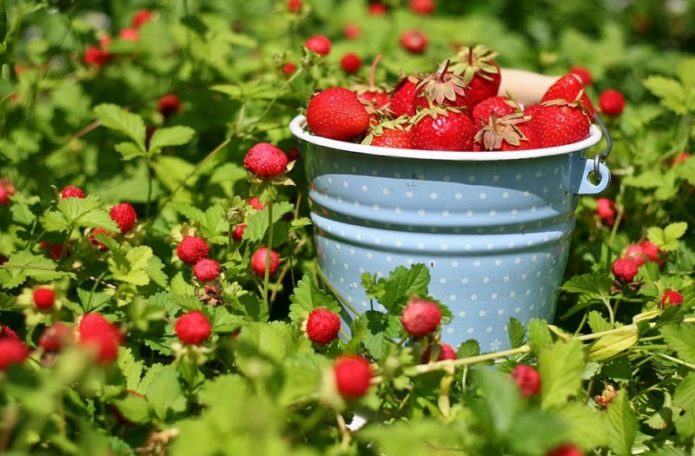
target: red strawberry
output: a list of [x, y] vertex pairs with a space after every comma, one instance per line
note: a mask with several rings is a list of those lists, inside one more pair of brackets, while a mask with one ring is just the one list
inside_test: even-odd
[[0, 340], [2, 339], [11, 338], [19, 340], [19, 338], [17, 335], [9, 326], [5, 325], [0, 325]]
[[357, 54], [353, 53], [346, 53], [342, 58], [340, 62], [342, 68], [345, 73], [352, 74], [356, 73], [360, 70], [362, 62], [360, 58]]
[[427, 300], [416, 298], [411, 298], [403, 309], [401, 316], [401, 322], [408, 333], [414, 337], [422, 337], [430, 334], [435, 331], [441, 322], [442, 314], [437, 304]]
[[246, 169], [259, 178], [273, 178], [281, 176], [286, 170], [288, 162], [287, 157], [283, 151], [270, 143], [257, 143], [248, 150], [243, 162]]
[[139, 10], [134, 14], [131, 22], [132, 26], [138, 28], [144, 24], [152, 20], [153, 12], [149, 10]]
[[[449, 360], [453, 360], [457, 359], [456, 352], [452, 346], [447, 344], [441, 343], [443, 344], [439, 344], [439, 353], [437, 361]], [[423, 353], [421, 363], [425, 364], [430, 362], [431, 350], [432, 346], [428, 346]]]
[[[253, 272], [260, 277], [264, 277], [266, 268], [266, 260], [268, 249], [265, 247], [261, 247], [255, 251], [251, 258], [250, 265]], [[276, 274], [280, 264], [281, 259], [278, 252], [271, 250], [270, 257], [270, 263], [269, 272], [270, 276], [274, 276]]]
[[682, 304], [684, 300], [684, 296], [676, 290], [671, 289], [667, 289], [663, 292], [660, 303], [662, 308], [665, 308], [669, 306], [678, 306]]
[[116, 360], [118, 353], [118, 348], [122, 341], [123, 336], [118, 327], [110, 323], [99, 313], [93, 312], [84, 315], [80, 321], [79, 326], [79, 343], [93, 352], [100, 363], [105, 364], [109, 364]]
[[662, 251], [654, 244], [648, 240], [644, 240], [639, 244], [642, 249], [643, 254], [647, 257], [650, 261], [658, 263], [659, 265], [663, 265]]
[[212, 281], [217, 279], [220, 273], [220, 265], [217, 261], [210, 259], [205, 258], [198, 261], [193, 267], [193, 273], [197, 280], [203, 282], [207, 282]]
[[343, 30], [344, 35], [346, 39], [350, 40], [354, 40], [358, 38], [361, 34], [361, 32], [360, 27], [353, 23], [348, 23], [350, 24], [346, 24]]
[[[41, 249], [46, 251], [51, 258], [56, 261], [60, 260], [63, 255], [63, 245], [58, 243], [54, 244], [46, 241], [40, 241], [39, 245]], [[65, 256], [70, 256], [70, 244], [68, 243], [66, 251]]]
[[615, 203], [613, 200], [606, 198], [597, 198], [596, 201], [596, 214], [602, 222], [609, 226], [613, 226], [617, 215], [615, 207]]
[[292, 62], [288, 62], [283, 65], [282, 70], [283, 74], [288, 77], [294, 74], [297, 70], [297, 65]]
[[137, 28], [123, 28], [119, 33], [119, 37], [121, 40], [128, 41], [136, 42], [139, 41], [139, 32]]
[[417, 14], [425, 15], [429, 15], [433, 13], [436, 8], [436, 4], [435, 0], [410, 0], [409, 7], [411, 11]]
[[599, 99], [599, 106], [602, 113], [611, 117], [617, 117], [622, 113], [625, 105], [625, 100], [622, 93], [613, 89], [607, 89], [600, 94]]
[[476, 131], [473, 123], [467, 115], [461, 112], [443, 110], [439, 107], [422, 111], [424, 115], [412, 126], [413, 148], [424, 150], [457, 151], [469, 151], [473, 149], [473, 141]]
[[301, 11], [303, 7], [303, 3], [302, 0], [288, 0], [287, 4], [287, 8], [289, 12], [294, 13], [302, 12]]
[[60, 198], [62, 199], [73, 198], [77, 198], [81, 199], [85, 198], [85, 194], [80, 188], [73, 186], [66, 186], [60, 193]]
[[376, 2], [370, 3], [368, 9], [370, 15], [375, 16], [382, 16], [388, 13], [388, 6], [378, 1]]
[[325, 308], [320, 307], [313, 310], [308, 316], [306, 326], [306, 334], [311, 341], [318, 344], [325, 345], [330, 343], [337, 338], [341, 324], [339, 315]]
[[29, 355], [29, 350], [23, 342], [18, 339], [10, 338], [0, 339], [0, 371], [5, 371], [12, 365], [17, 365], [22, 364]]
[[613, 262], [611, 269], [615, 277], [620, 280], [627, 283], [631, 283], [634, 279], [638, 272], [640, 267], [637, 261], [632, 258], [619, 258]]
[[541, 389], [541, 378], [539, 372], [533, 367], [527, 365], [519, 364], [513, 369], [511, 374], [513, 379], [517, 385], [522, 396], [527, 397], [539, 394]]
[[417, 88], [419, 81], [415, 76], [408, 76], [400, 81], [396, 86], [390, 100], [389, 108], [394, 118], [396, 118], [404, 115], [409, 116], [415, 115], [416, 111], [415, 101], [417, 94]]
[[374, 145], [372, 146], [399, 148], [404, 149], [413, 149], [413, 144], [410, 126], [405, 118], [401, 118], [395, 120], [382, 122], [374, 126], [370, 129], [370, 133], [365, 139], [364, 143]]
[[177, 248], [177, 257], [186, 264], [193, 265], [202, 259], [207, 257], [209, 252], [209, 247], [206, 241], [200, 237], [192, 236], [184, 236]]
[[615, 399], [617, 397], [617, 393], [613, 385], [607, 384], [604, 388], [601, 395], [595, 395], [593, 398], [597, 405], [604, 409], [608, 408]]
[[83, 62], [88, 65], [96, 66], [100, 67], [106, 64], [111, 58], [111, 54], [107, 51], [95, 46], [89, 46], [85, 51], [83, 57]]
[[157, 111], [161, 114], [166, 118], [172, 115], [181, 111], [182, 107], [182, 103], [178, 96], [174, 94], [166, 94], [159, 99], [157, 105]]
[[532, 119], [533, 119], [535, 115], [543, 109], [543, 107], [539, 104], [534, 104], [532, 105], [526, 106], [523, 111], [524, 115], [528, 116]]
[[642, 247], [636, 243], [632, 245], [628, 246], [624, 253], [624, 257], [629, 258], [633, 260], [640, 266], [646, 263], [648, 259], [644, 253]]
[[190, 311], [177, 319], [176, 321], [174, 330], [178, 338], [182, 343], [192, 345], [199, 345], [206, 341], [210, 336], [212, 332], [212, 327], [206, 315], [199, 311]]
[[489, 119], [493, 115], [498, 118], [521, 111], [520, 107], [510, 98], [502, 96], [495, 96], [486, 99], [476, 105], [475, 106], [472, 111], [472, 118], [477, 128], [481, 128]]
[[593, 78], [589, 70], [584, 67], [580, 66], [574, 66], [570, 68], [569, 73], [579, 77], [584, 87], [592, 85]]
[[109, 237], [113, 237], [113, 233], [110, 232], [104, 228], [96, 228], [91, 230], [88, 236], [89, 241], [92, 245], [96, 246], [99, 251], [105, 251], [109, 248], [103, 243], [98, 240], [97, 236], [102, 235]]
[[291, 162], [299, 159], [301, 155], [300, 151], [298, 147], [292, 147], [286, 151], [286, 155], [288, 159], [289, 162]]
[[501, 80], [500, 70], [495, 60], [498, 54], [484, 46], [478, 45], [473, 48], [469, 47], [464, 47], [458, 52], [451, 68], [453, 72], [461, 78], [465, 87], [466, 106], [470, 112], [474, 106], [486, 99], [497, 95]]
[[527, 150], [540, 148], [540, 140], [537, 133], [529, 119], [525, 117], [520, 113], [497, 118], [493, 114], [490, 118], [477, 133], [474, 139], [475, 145], [480, 147], [480, 150], [491, 151], [499, 150], [506, 151]]
[[243, 239], [243, 235], [245, 231], [247, 225], [243, 223], [242, 223], [235, 226], [233, 231], [232, 232], [232, 239], [238, 242], [239, 242]]
[[584, 91], [584, 89], [581, 78], [574, 74], [570, 73], [559, 78], [555, 83], [550, 86], [541, 99], [541, 103], [557, 100], [564, 100], [568, 102], [578, 102], [588, 111], [589, 117], [593, 116], [595, 110], [590, 100]]
[[329, 38], [323, 35], [315, 35], [306, 40], [305, 47], [309, 50], [319, 55], [324, 56], [328, 55], [330, 53], [332, 44]]
[[119, 227], [122, 234], [131, 231], [137, 221], [137, 214], [133, 206], [128, 203], [121, 203], [113, 206], [110, 210], [110, 217]]
[[337, 87], [327, 89], [313, 96], [307, 108], [307, 125], [314, 134], [332, 139], [347, 141], [363, 135], [369, 126], [369, 115], [356, 94], [344, 88]]
[[257, 196], [255, 196], [248, 199], [247, 202], [250, 206], [256, 210], [262, 210], [266, 207], [260, 200]]
[[423, 78], [417, 85], [417, 94], [415, 102], [415, 106], [425, 108], [433, 106], [442, 106], [467, 107], [466, 88], [466, 84], [463, 78], [451, 71], [450, 66], [450, 61], [446, 61], [439, 69]]
[[39, 345], [45, 352], [56, 352], [74, 341], [74, 332], [72, 327], [62, 322], [56, 322], [44, 331], [39, 340]]
[[551, 147], [574, 143], [589, 137], [590, 121], [589, 117], [579, 103], [570, 103], [563, 100], [556, 100], [542, 104], [543, 108], [533, 116], [533, 124], [540, 137], [541, 147]]
[[15, 193], [15, 187], [9, 179], [4, 178], [0, 180], [0, 205], [6, 205], [10, 203], [11, 198]]
[[410, 29], [412, 30], [407, 30], [402, 33], [399, 40], [402, 47], [407, 51], [414, 54], [420, 54], [424, 53], [428, 45], [428, 36], [423, 32], [416, 29]]
[[333, 373], [337, 390], [342, 397], [349, 399], [357, 399], [364, 396], [367, 392], [369, 388], [373, 374], [369, 362], [364, 358], [358, 355], [344, 355], [335, 360], [333, 367]]
[[546, 453], [546, 456], [583, 456], [584, 454], [581, 449], [572, 444], [564, 444], [559, 446], [552, 449]]
[[52, 288], [44, 287], [39, 287], [33, 290], [33, 299], [35, 307], [40, 310], [48, 310], [52, 308], [55, 303], [55, 292]]

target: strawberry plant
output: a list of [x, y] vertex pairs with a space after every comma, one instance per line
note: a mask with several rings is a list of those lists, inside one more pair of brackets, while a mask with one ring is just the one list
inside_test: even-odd
[[[691, 55], [695, 9], [691, 2], [499, 2], [280, 0], [209, 2], [87, 2], [11, 0], [0, 7], [0, 453], [150, 455], [284, 454], [677, 455], [695, 452], [695, 244], [693, 208], [695, 199], [695, 56]], [[333, 288], [316, 264], [322, 248], [315, 241], [309, 192], [317, 190], [304, 171], [313, 163], [297, 145], [287, 126], [298, 113], [306, 114], [310, 131], [328, 138], [390, 148], [515, 153], [584, 139], [595, 107], [603, 115], [615, 149], [607, 160], [614, 178], [602, 197], [580, 199], [567, 266], [553, 321], [534, 318], [527, 322], [502, 314], [508, 338], [494, 351], [481, 346], [474, 336], [460, 344], [447, 343], [453, 309], [430, 291], [434, 264], [395, 265], [383, 274], [364, 274], [359, 284], [370, 300], [359, 312]], [[560, 76], [537, 105], [521, 106], [498, 90], [509, 67]]]

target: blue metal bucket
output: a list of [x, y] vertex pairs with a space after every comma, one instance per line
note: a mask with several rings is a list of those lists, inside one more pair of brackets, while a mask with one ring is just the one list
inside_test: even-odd
[[[610, 174], [604, 163], [585, 158], [585, 150], [601, 141], [601, 130], [592, 125], [588, 139], [567, 146], [516, 152], [453, 152], [392, 149], [337, 141], [315, 136], [306, 130], [304, 116], [297, 116], [290, 124], [291, 131], [302, 143], [303, 159], [310, 184], [311, 216], [314, 224], [319, 267], [339, 295], [355, 309], [368, 311], [369, 303], [360, 284], [363, 272], [385, 276], [397, 266], [424, 262], [431, 274], [430, 294], [447, 305], [453, 311], [453, 320], [442, 331], [443, 341], [456, 345], [468, 339], [477, 339], [483, 350], [499, 350], [508, 346], [506, 324], [511, 316], [525, 323], [531, 318], [552, 319], [566, 264], [578, 195], [599, 193], [609, 184]], [[593, 185], [588, 176], [594, 169], [600, 173], [601, 181]]]

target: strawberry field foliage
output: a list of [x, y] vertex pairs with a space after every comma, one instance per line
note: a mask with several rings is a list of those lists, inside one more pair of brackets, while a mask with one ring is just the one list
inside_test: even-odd
[[[440, 2], [433, 14], [416, 14], [405, 1], [373, 6], [361, 1], [265, 1], [95, 2], [4, 0], [0, 14], [0, 450], [12, 454], [346, 454], [683, 455], [695, 452], [695, 296], [692, 277], [695, 266], [695, 160], [686, 154], [695, 143], [695, 56], [687, 53], [695, 38], [693, 2]], [[452, 349], [437, 344], [437, 333], [412, 339], [398, 318], [413, 294], [428, 300], [429, 273], [423, 264], [394, 270], [387, 278], [364, 277], [363, 286], [389, 313], [367, 312], [336, 340], [334, 314], [341, 306], [317, 275], [302, 160], [272, 183], [248, 175], [242, 160], [251, 146], [264, 141], [295, 155], [287, 125], [318, 89], [364, 83], [370, 62], [381, 53], [376, 80], [393, 84], [402, 72], [430, 71], [459, 45], [481, 43], [499, 52], [499, 64], [559, 75], [579, 64], [590, 71], [594, 83], [586, 90], [595, 101], [604, 89], [617, 88], [627, 99], [623, 113], [606, 119], [616, 145], [608, 163], [615, 176], [602, 201], [585, 196], [577, 210], [577, 227], [555, 322], [509, 320], [509, 351], [482, 354], [474, 340]], [[429, 41], [423, 54], [411, 54], [398, 42], [402, 31], [424, 31]], [[324, 58], [303, 48], [306, 39], [318, 33], [331, 38], [331, 51]], [[338, 63], [346, 52], [355, 52], [364, 62], [356, 74], [347, 76]], [[615, 260], [630, 257], [640, 262], [632, 273]], [[448, 319], [451, 312], [442, 305], [434, 323]], [[278, 252], [278, 258], [255, 253], [264, 246]], [[368, 421], [360, 430], [353, 421], [358, 414]], [[213, 261], [194, 267], [188, 264], [205, 257]]]

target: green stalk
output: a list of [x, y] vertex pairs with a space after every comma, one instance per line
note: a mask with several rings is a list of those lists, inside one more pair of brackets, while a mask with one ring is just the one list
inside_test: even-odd
[[268, 234], [267, 249], [265, 261], [264, 286], [263, 290], [264, 300], [270, 316], [272, 302], [271, 304], [268, 293], [269, 288], [270, 268], [272, 248], [273, 244], [273, 201], [271, 200], [268, 204], [268, 217], [269, 221]]

